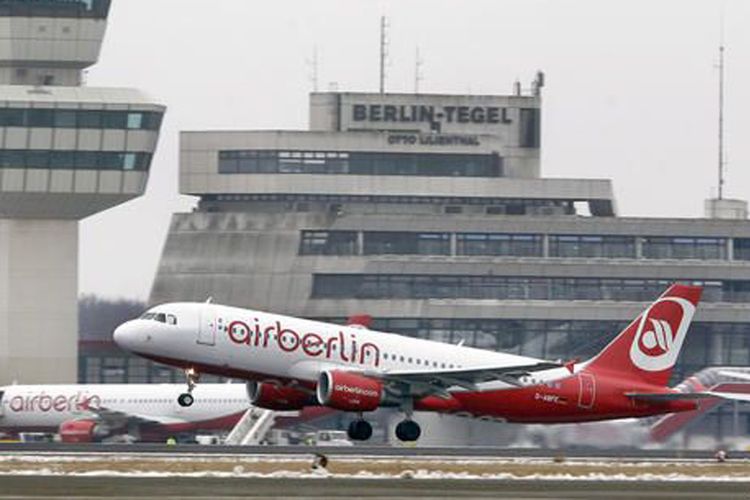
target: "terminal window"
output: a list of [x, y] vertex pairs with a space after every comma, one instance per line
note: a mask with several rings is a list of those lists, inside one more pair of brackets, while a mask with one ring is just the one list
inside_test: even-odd
[[549, 257], [576, 257], [599, 258], [636, 258], [635, 236], [603, 236], [581, 235], [549, 235]]
[[0, 150], [0, 168], [59, 169], [82, 170], [122, 170], [145, 171], [149, 169], [152, 155], [150, 153], [136, 152], [79, 151], [57, 150]]
[[535, 108], [522, 108], [520, 111], [520, 146], [526, 148], [539, 148], [541, 144], [541, 113], [539, 109]]
[[[675, 279], [568, 278], [532, 277], [515, 277], [484, 275], [333, 274], [315, 274], [313, 283], [312, 298], [346, 298], [388, 300], [397, 299], [482, 299], [507, 300], [602, 300], [645, 302], [659, 296]], [[707, 302], [750, 302], [750, 281], [728, 280], [724, 281], [691, 281], [704, 287], [703, 299]]]
[[31, 17], [66, 17], [75, 18], [79, 17], [88, 18], [106, 18], [110, 8], [111, 0], [0, 0], [0, 16]]
[[735, 260], [750, 260], [750, 238], [735, 238], [733, 244], [733, 256]]
[[541, 257], [543, 252], [542, 235], [538, 234], [510, 234], [488, 233], [457, 233], [457, 255], [520, 256]]
[[303, 231], [300, 246], [300, 255], [355, 255], [358, 253], [357, 244], [357, 232], [353, 231]]
[[430, 255], [450, 255], [450, 233], [387, 232], [365, 232], [363, 248], [365, 255], [381, 255], [390, 254], [409, 255], [413, 254]]
[[163, 117], [162, 113], [142, 111], [73, 110], [69, 109], [34, 108], [30, 109], [12, 108], [1, 108], [0, 113], [0, 127], [58, 128], [99, 129], [159, 130]]
[[710, 260], [714, 259], [723, 260], [727, 259], [727, 238], [691, 237], [644, 237], [642, 253], [644, 258], [649, 259], [687, 259]]
[[226, 174], [270, 173], [289, 174], [395, 175], [418, 176], [484, 177], [503, 177], [503, 160], [498, 154], [449, 154], [324, 151], [258, 150], [225, 150], [218, 153], [219, 173]]

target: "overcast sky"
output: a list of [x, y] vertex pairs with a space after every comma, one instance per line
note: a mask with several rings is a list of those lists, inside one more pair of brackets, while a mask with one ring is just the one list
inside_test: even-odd
[[111, 297], [147, 299], [173, 212], [190, 210], [196, 199], [178, 196], [178, 131], [183, 130], [229, 129], [306, 129], [308, 92], [312, 89], [310, 60], [317, 46], [320, 90], [377, 91], [378, 78], [379, 17], [389, 17], [390, 49], [387, 91], [413, 92], [416, 47], [423, 59], [421, 92], [508, 94], [516, 78], [528, 85], [537, 69], [544, 70], [542, 172], [544, 177], [612, 178], [620, 216], [701, 217], [705, 198], [715, 195], [717, 183], [718, 57], [722, 5], [725, 12], [726, 70], [726, 139], [729, 159], [726, 197], [750, 198], [750, 5], [741, 0], [396, 0], [114, 0], [100, 63], [88, 71], [89, 86], [138, 87], [169, 107], [145, 196], [81, 222], [80, 291]]

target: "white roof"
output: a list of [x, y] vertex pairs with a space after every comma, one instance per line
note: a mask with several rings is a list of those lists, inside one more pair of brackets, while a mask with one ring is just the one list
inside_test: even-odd
[[31, 103], [70, 104], [74, 107], [84, 107], [101, 108], [113, 106], [135, 106], [164, 111], [166, 108], [144, 93], [136, 89], [125, 88], [45, 86], [0, 85], [0, 102], [4, 101], [8, 103]]

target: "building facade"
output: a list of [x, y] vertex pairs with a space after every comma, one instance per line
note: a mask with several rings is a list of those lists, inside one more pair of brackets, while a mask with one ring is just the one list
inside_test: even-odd
[[[374, 329], [550, 359], [588, 358], [600, 349], [673, 281], [703, 284], [705, 295], [676, 369], [675, 380], [709, 365], [750, 365], [750, 225], [746, 220], [633, 218], [618, 216], [610, 181], [593, 179], [546, 179], [541, 177], [540, 154], [541, 97], [534, 94], [501, 96], [313, 93], [310, 100], [310, 129], [305, 131], [223, 131], [183, 132], [181, 139], [181, 193], [200, 196], [197, 211], [174, 215], [150, 299], [151, 304], [181, 300], [203, 301], [210, 296], [217, 302], [318, 319], [342, 321], [349, 315], [365, 313], [375, 317]], [[730, 418], [719, 409], [700, 428], [715, 435]], [[741, 417], [745, 431], [750, 423], [746, 412]]]
[[76, 382], [77, 375], [78, 220], [138, 197], [144, 192], [165, 108], [134, 89], [84, 87], [83, 70], [97, 62], [106, 27], [111, 0], [0, 0], [0, 385], [12, 382], [27, 383]]

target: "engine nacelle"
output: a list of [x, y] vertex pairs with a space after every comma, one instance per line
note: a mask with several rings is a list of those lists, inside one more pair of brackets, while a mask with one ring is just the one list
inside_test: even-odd
[[259, 382], [251, 381], [246, 384], [247, 393], [252, 405], [262, 408], [279, 411], [289, 411], [300, 410], [307, 406], [316, 404], [314, 398], [307, 392], [297, 389], [266, 382]]
[[336, 409], [346, 411], [355, 411], [359, 412], [376, 410], [380, 406], [384, 394], [382, 382], [355, 373], [344, 371], [324, 371], [319, 378], [317, 388], [317, 397], [320, 404]]
[[63, 443], [89, 443], [94, 442], [106, 434], [101, 427], [98, 422], [91, 420], [70, 420], [62, 423], [59, 428], [59, 435]]

